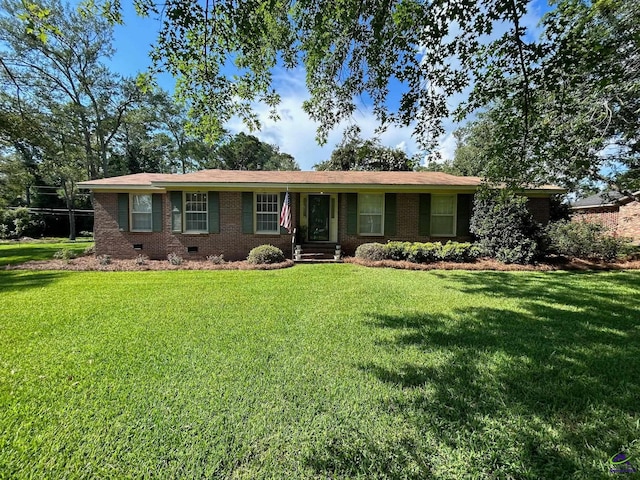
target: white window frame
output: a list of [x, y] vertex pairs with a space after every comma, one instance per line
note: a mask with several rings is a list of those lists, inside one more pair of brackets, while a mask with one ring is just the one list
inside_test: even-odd
[[[131, 208], [130, 209], [130, 219], [129, 221], [131, 226], [130, 231], [133, 232], [153, 232], [153, 198], [152, 194], [142, 193], [131, 193], [129, 199]], [[151, 209], [149, 212], [137, 212], [134, 210], [135, 204], [135, 197], [140, 197], [142, 196], [150, 197], [149, 198]], [[148, 215], [150, 228], [146, 229], [136, 228], [134, 227], [135, 223], [134, 220], [135, 216], [139, 216], [141, 215]]]
[[[209, 224], [208, 226], [209, 219], [208, 204], [208, 192], [196, 191], [198, 192], [183, 192], [183, 229], [185, 234], [199, 234], [208, 233]], [[189, 230], [188, 227], [189, 223], [187, 217], [190, 214], [202, 214], [205, 213], [205, 228], [202, 230]], [[187, 208], [188, 203], [195, 202], [192, 200], [188, 200], [188, 195], [204, 195], [204, 210], [198, 210], [188, 211]]]
[[[430, 236], [435, 237], [455, 237], [457, 229], [457, 194], [432, 194], [431, 198], [430, 231]], [[453, 205], [452, 213], [448, 214], [438, 214], [434, 213], [434, 202], [436, 198], [441, 198], [443, 197], [451, 197]], [[452, 217], [452, 231], [449, 233], [434, 233], [434, 223], [433, 221], [434, 217]]]
[[[254, 192], [254, 218], [255, 234], [280, 234], [280, 223], [281, 205], [280, 192]], [[275, 212], [258, 212], [258, 200], [260, 195], [266, 195], [275, 196], [276, 200], [276, 208]], [[276, 226], [274, 230], [259, 230], [258, 224], [259, 226], [258, 217], [260, 215], [275, 215], [275, 220]]]
[[[384, 236], [385, 205], [385, 193], [359, 193], [357, 205], [358, 205], [358, 236]], [[363, 226], [362, 217], [364, 215], [379, 215], [372, 213], [362, 212], [363, 203], [362, 199], [364, 196], [379, 197], [381, 203], [380, 222], [381, 232], [362, 232], [362, 224]]]

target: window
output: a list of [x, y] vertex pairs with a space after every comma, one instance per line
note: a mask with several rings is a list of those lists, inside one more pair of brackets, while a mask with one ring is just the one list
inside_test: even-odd
[[383, 235], [383, 223], [384, 195], [382, 194], [359, 194], [358, 199], [359, 223], [359, 235]]
[[279, 195], [276, 193], [270, 194], [256, 194], [256, 233], [279, 233]]
[[152, 194], [131, 194], [131, 231], [138, 232], [148, 232], [152, 231]]
[[207, 193], [185, 193], [185, 233], [208, 233], [207, 214]]
[[432, 195], [431, 210], [431, 236], [455, 236], [456, 230], [455, 220], [456, 216], [456, 203], [457, 195]]

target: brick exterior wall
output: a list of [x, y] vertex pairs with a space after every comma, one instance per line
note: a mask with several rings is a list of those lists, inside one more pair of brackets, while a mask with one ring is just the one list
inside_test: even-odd
[[434, 237], [419, 235], [419, 193], [413, 193], [409, 194], [397, 194], [397, 228], [396, 235], [390, 236], [369, 236], [347, 235], [347, 205], [346, 194], [340, 194], [338, 203], [339, 217], [339, 227], [338, 240], [344, 254], [349, 255], [354, 255], [356, 249], [360, 244], [373, 242], [384, 243], [391, 241], [426, 242], [435, 241], [445, 242], [449, 240], [456, 241], [469, 241], [471, 237]]
[[[168, 253], [175, 252], [186, 258], [203, 258], [209, 255], [223, 255], [226, 260], [244, 260], [251, 249], [262, 244], [272, 244], [282, 249], [286, 256], [290, 258], [291, 248], [291, 235], [242, 234], [242, 192], [220, 192], [220, 234], [184, 234], [171, 232], [170, 199], [169, 195], [163, 195], [163, 232], [124, 232], [119, 230], [117, 220], [117, 193], [95, 193], [94, 198], [96, 255], [107, 254], [117, 258], [134, 258], [139, 254], [147, 255], [152, 259], [166, 259]], [[291, 195], [292, 209], [292, 224], [297, 225], [298, 193]], [[188, 247], [197, 247], [197, 253], [188, 253]], [[142, 249], [138, 250], [134, 249], [134, 244], [142, 244]]]
[[[166, 229], [163, 224], [164, 232], [124, 232], [119, 230], [118, 223], [118, 195], [114, 193], [94, 193], [94, 232], [96, 255], [110, 255], [116, 258], [134, 258], [139, 254], [144, 254], [153, 259], [166, 258]], [[133, 244], [143, 244], [143, 250], [135, 250]], [[165, 203], [162, 208], [165, 213], [169, 211]]]
[[617, 234], [621, 236], [631, 238], [634, 243], [640, 244], [640, 201], [633, 201], [621, 206], [620, 206], [618, 226]]
[[[184, 234], [171, 232], [171, 207], [169, 194], [163, 195], [163, 232], [127, 232], [119, 230], [117, 221], [118, 215], [117, 193], [94, 193], [96, 255], [108, 254], [116, 258], [134, 258], [139, 254], [147, 255], [152, 259], [166, 259], [168, 253], [175, 252], [187, 259], [223, 254], [225, 259], [232, 261], [245, 259], [250, 249], [263, 244], [271, 244], [281, 248], [288, 258], [291, 253], [291, 235], [259, 235], [242, 233], [242, 192], [219, 192], [220, 210], [220, 234]], [[360, 244], [372, 242], [403, 241], [419, 242], [456, 240], [461, 241], [470, 241], [471, 237], [434, 237], [419, 235], [419, 193], [397, 194], [397, 233], [392, 236], [369, 236], [347, 235], [347, 208], [346, 193], [338, 195], [338, 242], [345, 254], [352, 255]], [[528, 203], [537, 221], [544, 223], [549, 222], [550, 198], [531, 198]], [[299, 193], [291, 193], [292, 225], [298, 225]], [[188, 247], [197, 247], [197, 253], [188, 253]], [[135, 249], [134, 244], [142, 244], [142, 249]]]
[[608, 207], [600, 207], [574, 211], [571, 218], [572, 221], [577, 222], [598, 223], [608, 228], [613, 231], [616, 231], [619, 219], [619, 206], [610, 206]]
[[636, 201], [632, 201], [624, 205], [584, 209], [574, 211], [571, 217], [572, 221], [582, 221], [601, 224], [613, 231], [616, 235], [629, 238], [635, 243], [640, 243], [640, 202]]

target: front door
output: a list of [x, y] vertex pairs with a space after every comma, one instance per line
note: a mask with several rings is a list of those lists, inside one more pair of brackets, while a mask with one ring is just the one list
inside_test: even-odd
[[329, 241], [330, 209], [330, 195], [309, 195], [309, 205], [308, 209], [309, 213], [308, 238], [309, 241]]

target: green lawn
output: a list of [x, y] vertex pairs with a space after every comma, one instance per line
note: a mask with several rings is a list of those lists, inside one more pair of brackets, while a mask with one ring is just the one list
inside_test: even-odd
[[0, 243], [0, 267], [8, 265], [14, 265], [33, 260], [50, 260], [58, 250], [64, 249], [72, 251], [77, 254], [81, 254], [85, 249], [93, 244], [93, 240], [80, 239], [75, 242], [71, 242], [63, 239], [47, 239], [46, 241], [14, 242], [6, 242]]
[[[505, 478], [612, 478], [606, 461], [626, 446], [640, 451], [640, 273], [418, 272], [341, 265], [304, 265], [279, 271], [64, 272], [0, 271], [0, 478], [412, 478], [416, 479]], [[640, 467], [640, 453], [635, 453], [635, 465]]]

